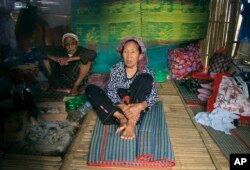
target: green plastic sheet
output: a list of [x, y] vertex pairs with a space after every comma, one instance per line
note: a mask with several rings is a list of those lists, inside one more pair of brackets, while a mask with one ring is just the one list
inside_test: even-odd
[[167, 54], [166, 50], [179, 47], [184, 42], [188, 42], [205, 38], [207, 30], [209, 13], [209, 0], [187, 0], [189, 1], [180, 0], [176, 1], [172, 0], [93, 0], [72, 0], [72, 9], [71, 28], [79, 37], [81, 45], [93, 49], [97, 51], [98, 56], [93, 66], [93, 72], [102, 73], [108, 73], [111, 65], [119, 61], [121, 58], [116, 52], [116, 48], [121, 40], [128, 36], [134, 36], [142, 38], [147, 46], [147, 54], [149, 58], [149, 67], [155, 70], [160, 70], [167, 69]]

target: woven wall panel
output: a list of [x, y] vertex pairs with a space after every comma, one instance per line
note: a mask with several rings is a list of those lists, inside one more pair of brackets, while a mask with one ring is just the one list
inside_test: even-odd
[[[181, 42], [186, 42], [204, 38], [206, 35], [209, 13], [208, 9], [209, 1], [203, 0], [176, 1], [172, 0], [139, 0], [135, 1], [129, 0], [124, 1], [120, 0], [111, 1], [111, 0], [104, 1], [90, 0], [80, 1], [82, 0], [74, 0], [72, 3], [72, 12], [71, 24], [72, 30], [78, 34], [82, 45], [97, 50], [98, 54], [98, 58], [94, 66], [94, 72], [108, 72], [110, 66], [117, 62], [120, 58], [115, 51], [116, 48], [121, 39], [127, 36], [134, 36], [141, 37], [146, 43], [148, 47], [148, 52], [150, 53], [149, 60], [153, 61], [153, 58], [161, 62], [167, 62], [165, 49], [169, 48], [169, 44], [178, 44]], [[152, 69], [156, 69], [157, 65], [151, 62], [149, 64]], [[163, 50], [159, 50], [160, 47]]]

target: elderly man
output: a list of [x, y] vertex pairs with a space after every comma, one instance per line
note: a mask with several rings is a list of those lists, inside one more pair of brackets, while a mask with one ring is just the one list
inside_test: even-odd
[[79, 87], [83, 86], [86, 81], [88, 73], [90, 72], [91, 66], [93, 61], [96, 57], [96, 51], [85, 48], [79, 45], [79, 40], [76, 34], [72, 33], [65, 33], [62, 38], [62, 47], [55, 48], [49, 51], [47, 56], [45, 60], [44, 59], [45, 66], [48, 72], [49, 78], [49, 83], [52, 88], [71, 88], [70, 95], [77, 95], [79, 92]]

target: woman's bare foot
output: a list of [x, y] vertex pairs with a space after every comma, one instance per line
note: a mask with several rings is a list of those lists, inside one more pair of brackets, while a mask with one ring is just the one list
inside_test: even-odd
[[119, 123], [119, 125], [116, 131], [116, 133], [118, 133], [125, 129], [127, 124], [127, 118], [121, 113], [117, 111], [117, 112], [114, 113], [114, 116], [118, 119]]
[[124, 118], [119, 119], [119, 126], [116, 131], [116, 133], [118, 133], [122, 131], [126, 128], [127, 124], [127, 119], [124, 115]]
[[127, 140], [131, 140], [135, 138], [135, 129], [136, 123], [134, 121], [128, 120], [127, 124], [121, 136], [121, 138]]

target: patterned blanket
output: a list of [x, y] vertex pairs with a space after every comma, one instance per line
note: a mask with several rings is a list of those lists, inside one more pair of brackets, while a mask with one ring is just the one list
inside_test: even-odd
[[174, 156], [172, 146], [169, 138], [167, 126], [165, 113], [163, 111], [163, 106], [162, 102], [157, 102], [145, 115], [142, 120], [141, 123], [136, 126], [136, 140], [121, 140], [120, 135], [115, 133], [117, 127], [114, 125], [103, 125], [98, 118], [96, 126], [94, 130], [93, 135], [90, 146], [90, 150], [88, 160], [88, 166], [122, 167], [160, 167], [173, 167], [175, 164]]

